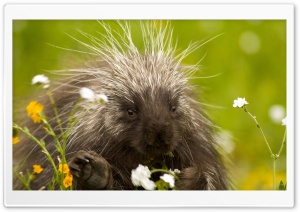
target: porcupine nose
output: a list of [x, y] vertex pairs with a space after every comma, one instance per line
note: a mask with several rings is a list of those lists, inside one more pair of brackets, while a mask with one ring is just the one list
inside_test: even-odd
[[165, 144], [165, 139], [163, 135], [163, 132], [158, 132], [160, 133], [157, 133], [155, 140], [155, 146], [159, 147]]
[[169, 144], [171, 137], [170, 129], [170, 125], [169, 123], [165, 123], [163, 124], [159, 124], [155, 126], [156, 129], [154, 133], [154, 139], [153, 145], [157, 147], [159, 147], [164, 146]]

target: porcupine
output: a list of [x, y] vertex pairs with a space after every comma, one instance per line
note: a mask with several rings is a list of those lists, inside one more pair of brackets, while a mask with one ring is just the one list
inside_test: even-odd
[[[172, 36], [173, 31], [168, 23], [165, 27], [162, 23], [146, 24], [141, 22], [141, 28], [144, 45], [143, 51], [138, 50], [132, 39], [131, 28], [128, 22], [122, 23], [118, 22], [121, 30], [117, 32], [111, 29], [109, 25], [102, 22], [102, 27], [107, 31], [100, 39], [85, 33], [81, 33], [91, 40], [92, 44], [87, 44], [76, 39], [98, 57], [97, 62], [87, 67], [65, 71], [72, 75], [52, 91], [62, 123], [66, 122], [70, 111], [79, 100], [79, 88], [86, 87], [96, 92], [105, 94], [108, 98], [108, 102], [104, 104], [96, 104], [80, 117], [68, 138], [66, 153], [67, 160], [71, 171], [74, 177], [73, 184], [73, 189], [82, 190], [130, 190], [134, 188], [130, 178], [131, 170], [151, 159], [164, 160], [167, 166], [172, 170], [177, 169], [181, 170], [175, 187], [180, 190], [225, 190], [230, 188], [226, 170], [216, 147], [213, 124], [207, 117], [201, 105], [194, 100], [193, 88], [188, 81], [191, 74], [198, 66], [182, 65], [182, 60], [189, 54], [200, 47], [201, 43], [192, 43], [180, 53], [176, 53], [176, 44], [174, 47]], [[19, 166], [19, 171], [25, 170], [36, 163], [42, 164], [44, 170], [38, 178], [31, 182], [31, 189], [41, 189], [52, 179], [53, 171], [44, 154], [34, 143], [28, 139], [22, 138], [22, 144], [14, 146], [14, 164]], [[57, 153], [51, 137], [47, 136], [41, 126], [33, 125], [32, 122], [26, 126], [33, 130], [36, 137], [44, 139], [47, 147], [56, 161]], [[52, 105], [47, 102], [48, 98], [43, 98], [39, 100], [45, 107], [44, 111], [47, 117], [54, 117]], [[50, 123], [59, 133], [55, 118], [51, 119]], [[14, 189], [22, 189], [21, 185], [15, 180]], [[79, 103], [84, 108], [85, 101]], [[172, 152], [173, 156], [167, 156], [168, 152]]]

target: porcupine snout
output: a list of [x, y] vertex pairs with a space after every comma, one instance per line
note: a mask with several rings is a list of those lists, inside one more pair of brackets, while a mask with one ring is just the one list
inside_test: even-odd
[[146, 129], [146, 138], [145, 143], [146, 141], [147, 145], [159, 148], [159, 147], [163, 147], [169, 145], [172, 139], [173, 135], [172, 131], [172, 127], [169, 123], [169, 122], [158, 120], [156, 120], [153, 116], [152, 120], [147, 124], [145, 131]]
[[164, 154], [172, 150], [173, 144], [174, 135], [173, 130], [174, 127], [172, 123], [171, 113], [168, 107], [164, 104], [159, 104], [156, 100], [155, 102], [148, 111], [148, 113], [145, 111], [144, 115], [146, 116], [144, 119], [144, 141], [146, 145], [146, 151], [151, 154], [151, 153], [156, 154]]

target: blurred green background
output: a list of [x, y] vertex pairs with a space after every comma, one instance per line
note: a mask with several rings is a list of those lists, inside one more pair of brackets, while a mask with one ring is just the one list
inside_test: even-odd
[[[239, 97], [245, 97], [249, 104], [247, 108], [252, 114], [256, 116], [267, 138], [274, 153], [278, 153], [285, 129], [281, 124], [281, 119], [285, 116], [286, 100], [286, 22], [279, 20], [186, 20], [170, 22], [174, 30], [173, 37], [177, 42], [178, 50], [184, 50], [191, 41], [205, 41], [217, 35], [221, 35], [204, 45], [182, 61], [187, 64], [196, 64], [202, 57], [201, 70], [194, 75], [202, 77], [190, 80], [192, 84], [199, 85], [198, 93], [201, 97], [201, 101], [213, 106], [207, 108], [210, 116], [220, 129], [220, 141], [224, 148], [224, 152], [229, 160], [228, 166], [236, 189], [241, 190], [272, 190], [272, 159], [260, 132], [251, 118], [242, 109], [232, 108], [233, 100]], [[37, 90], [31, 83], [32, 77], [38, 74], [46, 74], [52, 80], [57, 77], [51, 74], [51, 70], [59, 70], [78, 67], [85, 61], [92, 59], [90, 55], [69, 50], [90, 51], [73, 39], [69, 35], [85, 42], [89, 42], [78, 31], [82, 31], [100, 37], [99, 32], [104, 32], [98, 22], [93, 20], [88, 21], [32, 20], [14, 20], [13, 25], [13, 99], [14, 111], [25, 111], [25, 106], [20, 104], [21, 100], [31, 101]], [[277, 186], [281, 179], [286, 184], [286, 158], [284, 149], [283, 153], [277, 161]], [[139, 48], [142, 48], [142, 40], [140, 36], [139, 21], [132, 21], [133, 38]], [[115, 21], [109, 21], [113, 28], [118, 26]]]

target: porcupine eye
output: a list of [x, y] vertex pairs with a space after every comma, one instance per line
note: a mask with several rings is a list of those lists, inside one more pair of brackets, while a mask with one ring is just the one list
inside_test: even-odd
[[135, 114], [134, 113], [133, 110], [129, 109], [128, 108], [127, 113], [130, 117], [131, 116]]
[[171, 109], [172, 112], [175, 112], [176, 110], [176, 106], [172, 106]]

